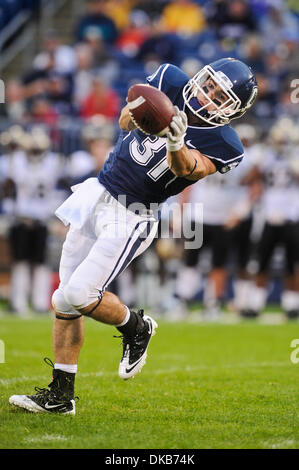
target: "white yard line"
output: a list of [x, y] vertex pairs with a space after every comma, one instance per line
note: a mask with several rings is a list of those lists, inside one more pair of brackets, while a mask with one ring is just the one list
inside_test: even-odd
[[48, 441], [67, 441], [69, 438], [66, 437], [61, 435], [45, 434], [37, 437], [32, 437], [24, 438], [23, 441], [28, 443], [32, 443]]
[[40, 358], [40, 353], [32, 351], [27, 351], [11, 350], [9, 353], [10, 356], [17, 357], [25, 357], [23, 356], [32, 357], [36, 357]]
[[263, 443], [262, 444], [264, 448], [273, 449], [284, 449], [294, 445], [296, 443], [296, 448], [298, 448], [297, 441], [295, 442], [293, 439], [288, 439], [290, 440], [284, 439], [283, 439], [279, 442], [274, 443], [270, 441], [267, 441]]
[[[171, 374], [179, 372], [194, 372], [198, 371], [211, 370], [216, 368], [231, 369], [243, 369], [254, 368], [275, 367], [275, 368], [288, 366], [290, 362], [280, 361], [275, 362], [248, 363], [232, 364], [225, 364], [221, 366], [205, 365], [192, 366], [178, 367], [170, 367], [147, 371], [143, 371], [144, 374], [157, 375], [164, 375]], [[32, 381], [36, 382], [41, 381], [45, 381], [45, 375], [41, 375], [39, 376], [25, 376], [13, 377], [6, 379], [0, 379], [0, 385], [7, 386], [13, 384], [24, 382]], [[81, 373], [79, 372], [78, 376], [83, 378], [90, 377], [106, 377], [113, 376], [117, 377], [117, 371], [97, 371], [95, 372], [91, 372]]]
[[44, 376], [40, 376], [27, 376], [11, 377], [7, 379], [0, 379], [0, 385], [4, 385], [5, 386], [18, 383], [32, 381], [37, 381], [44, 380]]

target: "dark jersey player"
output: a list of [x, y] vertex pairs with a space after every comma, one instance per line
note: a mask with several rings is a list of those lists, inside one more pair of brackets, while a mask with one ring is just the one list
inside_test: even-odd
[[[188, 76], [178, 68], [169, 64], [161, 66], [155, 74], [148, 78], [148, 83], [164, 92], [179, 109], [186, 112], [188, 119], [188, 127], [183, 127], [184, 133], [184, 147], [180, 148], [180, 153], [176, 159], [166, 155], [166, 139], [153, 136], [146, 136], [138, 129], [128, 133], [129, 112], [129, 105], [123, 109], [119, 125], [123, 129], [116, 145], [99, 176], [99, 180], [115, 198], [122, 194], [126, 194], [128, 203], [141, 202], [147, 206], [155, 202], [161, 203], [171, 196], [180, 192], [189, 185], [194, 183], [199, 179], [217, 170], [223, 173], [238, 165], [241, 161], [243, 156], [243, 148], [239, 138], [236, 133], [230, 125], [219, 126], [216, 122], [216, 117], [206, 122], [199, 118], [198, 110], [196, 115], [189, 107], [195, 104], [191, 100], [184, 99], [183, 89], [188, 82]], [[202, 102], [207, 102], [209, 94], [215, 94], [215, 100], [220, 104], [226, 101], [226, 94], [219, 89], [219, 94], [215, 89], [214, 81], [211, 77], [204, 88], [208, 92], [206, 97], [204, 91], [200, 92]], [[198, 158], [198, 166], [189, 178], [188, 176]], [[214, 108], [213, 102], [209, 107]]]
[[75, 414], [74, 383], [80, 349], [83, 343], [83, 327], [84, 315], [114, 326], [122, 333], [123, 353], [119, 366], [119, 376], [124, 379], [132, 377], [141, 370], [145, 362], [149, 342], [157, 326], [156, 321], [141, 311], [130, 311], [117, 296], [105, 290], [110, 283], [128, 266], [130, 262], [147, 248], [154, 238], [158, 224], [157, 207], [170, 196], [179, 193], [187, 186], [217, 171], [224, 173], [239, 165], [243, 156], [242, 144], [228, 122], [243, 115], [252, 105], [257, 94], [257, 83], [251, 69], [237, 59], [225, 58], [206, 66], [191, 79], [175, 66], [168, 64], [163, 65], [148, 79], [148, 83], [162, 90], [171, 100], [176, 107], [176, 113], [170, 125], [170, 131], [163, 137], [147, 135], [137, 128], [130, 115], [130, 102], [123, 108], [119, 121], [121, 132], [115, 147], [97, 178], [90, 178], [73, 188], [75, 192], [56, 210], [56, 215], [70, 228], [63, 246], [60, 265], [60, 285], [53, 295], [52, 302], [55, 313], [53, 333], [53, 345], [55, 364], [46, 359], [54, 368], [52, 381], [47, 389], [38, 389], [35, 395], [12, 395], [10, 403], [33, 412], [56, 412], [64, 414]]

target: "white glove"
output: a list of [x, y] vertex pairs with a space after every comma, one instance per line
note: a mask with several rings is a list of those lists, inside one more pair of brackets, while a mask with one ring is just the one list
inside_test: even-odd
[[170, 131], [166, 133], [167, 141], [167, 151], [174, 152], [179, 150], [183, 147], [184, 143], [184, 136], [186, 135], [186, 131], [188, 126], [188, 121], [187, 116], [184, 111], [178, 110], [180, 109], [175, 105], [176, 115], [172, 119], [170, 126]]

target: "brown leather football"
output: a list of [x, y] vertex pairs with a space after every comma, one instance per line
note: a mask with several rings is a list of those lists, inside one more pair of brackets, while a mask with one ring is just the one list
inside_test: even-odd
[[131, 118], [134, 123], [144, 134], [163, 136], [168, 132], [170, 123], [173, 117], [176, 113], [173, 105], [167, 95], [153, 86], [144, 84], [137, 84], [132, 86], [131, 86], [128, 92], [128, 102]]

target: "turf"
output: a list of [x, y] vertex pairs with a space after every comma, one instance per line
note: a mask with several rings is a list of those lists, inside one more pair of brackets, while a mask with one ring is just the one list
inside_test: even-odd
[[133, 380], [123, 381], [116, 375], [121, 354], [120, 340], [113, 338], [114, 330], [110, 327], [86, 319], [86, 340], [81, 354], [75, 392], [80, 396], [75, 417], [48, 414], [36, 415], [11, 407], [7, 401], [11, 394], [31, 393], [36, 385], [45, 387], [50, 381], [51, 369], [42, 362], [44, 356], [52, 357], [51, 344], [51, 321], [49, 317], [26, 320], [5, 316], [0, 319], [0, 337], [5, 343], [5, 363], [0, 364], [0, 448], [130, 449], [273, 448], [299, 448], [298, 408], [299, 396], [299, 365], [290, 361], [290, 342], [299, 336], [298, 324], [290, 322], [280, 325], [265, 325], [257, 323], [219, 324], [166, 323], [160, 320], [157, 334], [152, 341], [146, 366]]

